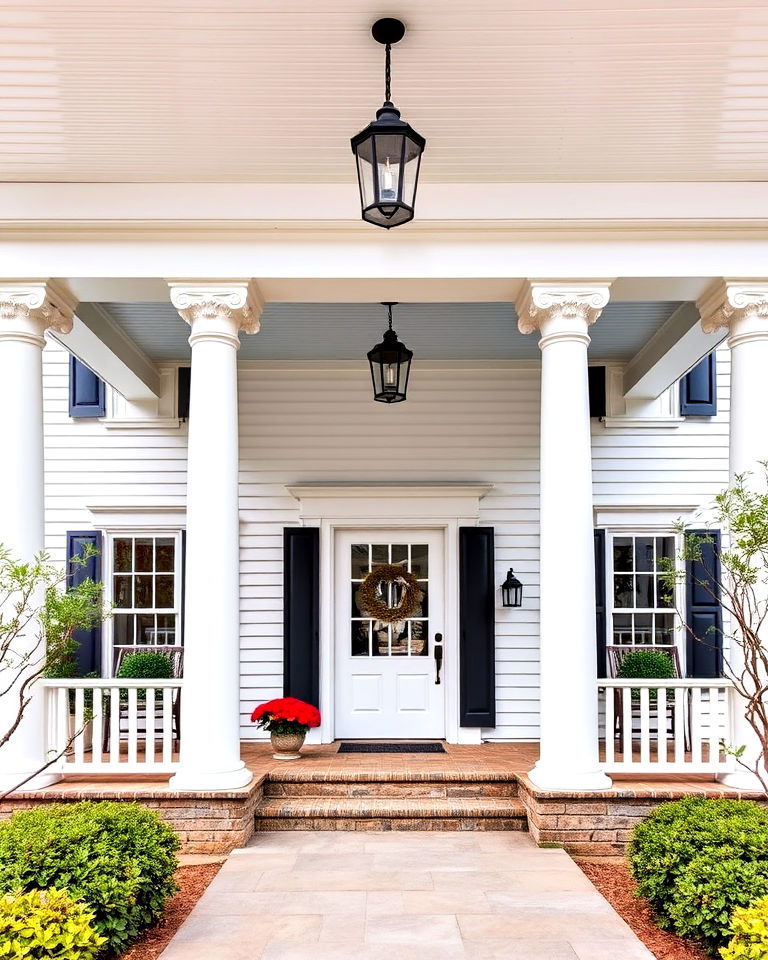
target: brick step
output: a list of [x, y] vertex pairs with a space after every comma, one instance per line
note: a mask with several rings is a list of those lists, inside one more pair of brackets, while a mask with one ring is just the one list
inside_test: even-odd
[[255, 810], [255, 827], [256, 831], [293, 830], [527, 830], [527, 817], [522, 803], [512, 798], [451, 798], [405, 797], [370, 798], [335, 797], [330, 798], [301, 797], [297, 798], [269, 798], [262, 800]]
[[368, 781], [335, 779], [321, 780], [303, 780], [275, 778], [271, 776], [262, 789], [264, 797], [271, 799], [306, 798], [329, 798], [382, 799], [395, 798], [446, 799], [511, 799], [518, 796], [517, 780], [401, 780], [397, 781], [385, 780]]

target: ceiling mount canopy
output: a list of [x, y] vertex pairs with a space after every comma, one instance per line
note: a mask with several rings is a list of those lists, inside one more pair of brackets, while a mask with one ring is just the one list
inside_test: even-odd
[[351, 140], [351, 146], [356, 158], [363, 220], [388, 229], [410, 221], [413, 217], [420, 162], [426, 140], [400, 117], [400, 113], [391, 100], [391, 46], [403, 38], [406, 29], [402, 21], [392, 18], [384, 18], [375, 22], [371, 31], [374, 39], [385, 47], [385, 99], [374, 120]]

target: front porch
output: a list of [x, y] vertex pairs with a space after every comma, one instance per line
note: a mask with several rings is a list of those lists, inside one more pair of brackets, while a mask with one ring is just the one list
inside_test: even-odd
[[45, 789], [18, 793], [0, 802], [0, 816], [43, 803], [100, 800], [138, 802], [158, 811], [179, 832], [186, 852], [225, 852], [244, 845], [256, 830], [528, 830], [538, 844], [563, 846], [569, 853], [586, 856], [610, 856], [622, 853], [632, 827], [659, 803], [688, 795], [756, 798], [760, 796], [726, 788], [710, 774], [623, 775], [614, 778], [612, 787], [602, 791], [540, 791], [527, 776], [539, 756], [537, 743], [445, 744], [445, 754], [340, 754], [336, 743], [304, 747], [302, 760], [292, 763], [272, 760], [270, 744], [249, 742], [241, 744], [241, 758], [254, 777], [249, 785], [228, 791], [177, 791], [164, 775], [135, 773], [92, 775], [72, 773]]

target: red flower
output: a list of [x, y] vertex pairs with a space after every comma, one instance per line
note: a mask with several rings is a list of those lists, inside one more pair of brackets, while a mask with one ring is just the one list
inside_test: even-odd
[[321, 716], [317, 708], [303, 701], [290, 697], [285, 697], [272, 700], [258, 706], [254, 710], [251, 716], [251, 721], [265, 725], [275, 721], [293, 722], [308, 728], [320, 726]]

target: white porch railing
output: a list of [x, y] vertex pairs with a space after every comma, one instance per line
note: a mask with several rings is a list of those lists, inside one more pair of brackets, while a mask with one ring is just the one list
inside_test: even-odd
[[49, 758], [63, 753], [52, 768], [62, 773], [95, 774], [110, 773], [170, 773], [178, 766], [179, 728], [179, 701], [183, 680], [56, 679], [38, 681], [44, 691], [46, 710], [46, 751]]
[[734, 759], [723, 750], [723, 745], [731, 746], [731, 701], [734, 694], [730, 681], [723, 680], [671, 679], [667, 681], [602, 679], [597, 681], [600, 692], [600, 728], [604, 744], [604, 768], [607, 773], [655, 774], [720, 773], [733, 769]]

